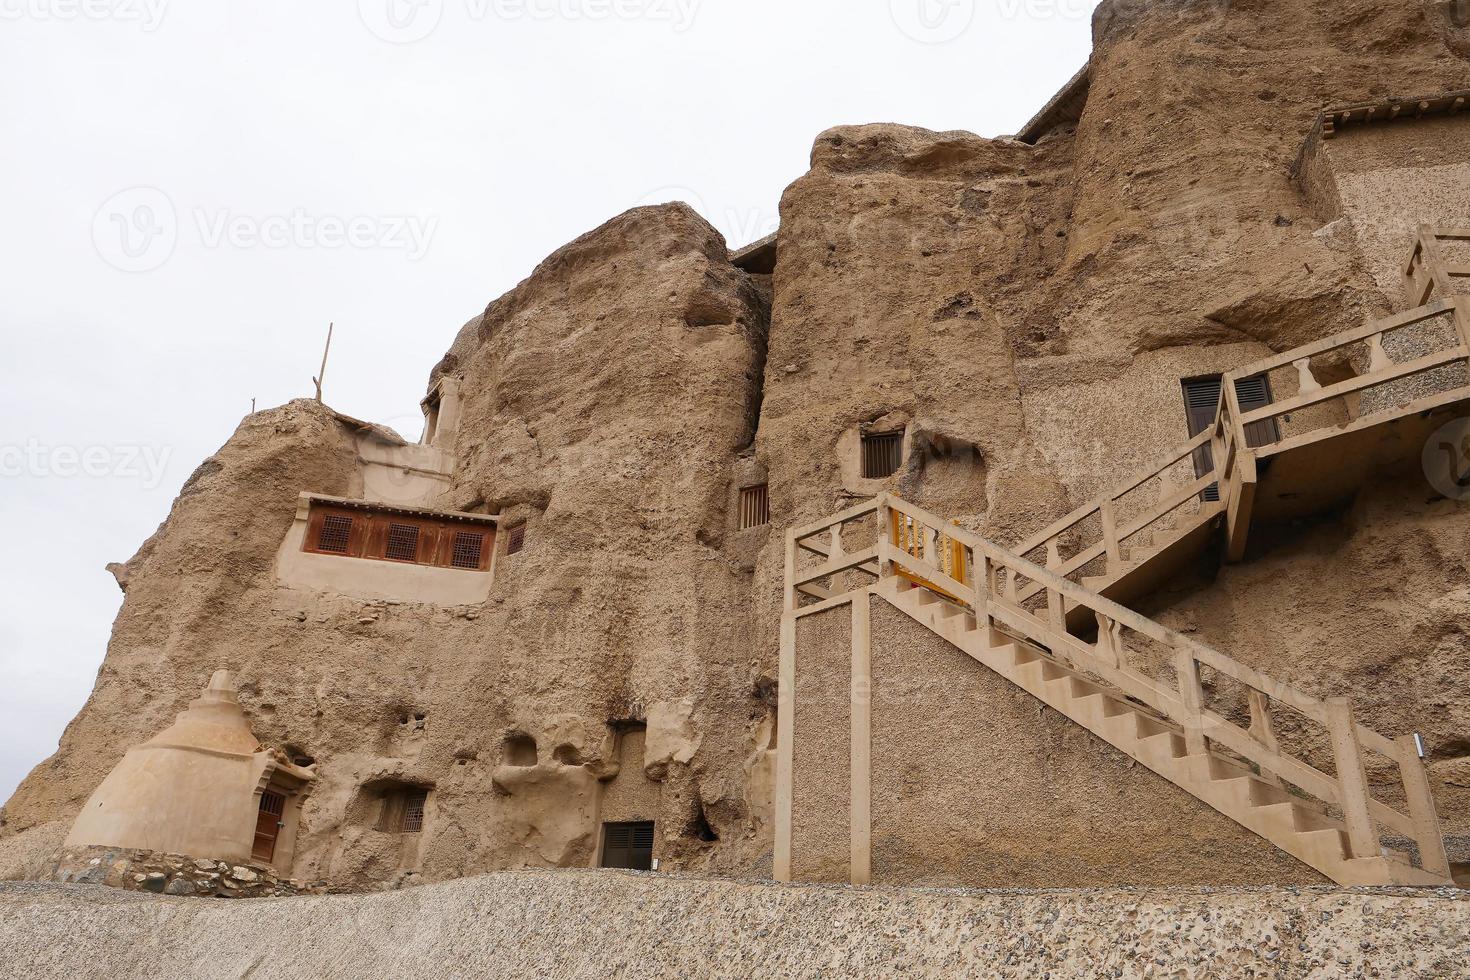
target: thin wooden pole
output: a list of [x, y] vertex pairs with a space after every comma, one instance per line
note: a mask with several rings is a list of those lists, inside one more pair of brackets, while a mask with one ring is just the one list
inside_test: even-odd
[[316, 393], [316, 399], [320, 404], [323, 400], [322, 388], [324, 376], [331, 344], [334, 327], [334, 323], [329, 323], [329, 328], [320, 369], [319, 374], [312, 379], [315, 385]]

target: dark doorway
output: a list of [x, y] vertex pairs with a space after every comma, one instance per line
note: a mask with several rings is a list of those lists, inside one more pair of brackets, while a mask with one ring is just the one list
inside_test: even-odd
[[269, 864], [274, 858], [276, 843], [282, 825], [284, 808], [284, 796], [271, 792], [263, 792], [261, 796], [252, 852], [252, 858]]
[[[1222, 378], [1219, 374], [1184, 380], [1182, 384], [1187, 417], [1188, 431], [1191, 438], [1203, 432], [1214, 424], [1222, 390]], [[1249, 413], [1272, 403], [1272, 395], [1268, 378], [1263, 374], [1236, 381], [1236, 393], [1242, 413]], [[1273, 443], [1281, 439], [1276, 419], [1269, 419], [1247, 425], [1245, 430], [1247, 446], [1253, 448]], [[1193, 464], [1196, 477], [1202, 477], [1214, 469], [1211, 447], [1205, 444], [1193, 452]], [[1213, 484], [1202, 491], [1201, 498], [1206, 501], [1213, 502], [1220, 500], [1218, 485]]]
[[604, 823], [603, 848], [601, 866], [605, 868], [618, 868], [648, 871], [652, 869], [652, 864], [655, 823], [647, 822]]

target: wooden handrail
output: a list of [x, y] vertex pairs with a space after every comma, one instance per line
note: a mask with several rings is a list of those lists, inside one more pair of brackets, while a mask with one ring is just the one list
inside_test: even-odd
[[[1211, 740], [1259, 767], [1263, 778], [1282, 779], [1344, 813], [1353, 857], [1377, 857], [1379, 828], [1417, 840], [1424, 869], [1448, 875], [1443, 843], [1421, 760], [1406, 748], [1410, 740], [1392, 740], [1356, 722], [1345, 699], [1317, 699], [1137, 613], [893, 494], [887, 494], [801, 531], [809, 537], [874, 511], [882, 515], [902, 514], [929, 533], [956, 541], [973, 556], [964, 564], [975, 572], [964, 583], [947, 579], [935, 553], [916, 556], [891, 544], [887, 529], [881, 528], [876, 548], [836, 559], [847, 569], [875, 561], [884, 574], [906, 573], [910, 581], [946, 580], [945, 598], [971, 610], [979, 621], [992, 622], [1068, 660], [1164, 717], [1180, 725], [1188, 742], [1205, 748]], [[1283, 704], [1326, 729], [1333, 745], [1334, 777], [1281, 749], [1272, 732], [1269, 705]], [[1251, 692], [1252, 725], [1249, 731], [1203, 704], [1197, 667], [1204, 666], [1234, 680]], [[1127, 649], [1114, 627], [1125, 627], [1176, 652], [1176, 690], [1132, 668], [1126, 661]], [[1407, 815], [1373, 798], [1363, 771], [1363, 751], [1379, 754], [1399, 766], [1411, 813]], [[1064, 615], [1067, 605], [1090, 609], [1108, 629], [1100, 629], [1097, 645], [1068, 633]], [[1045, 608], [1035, 612], [1023, 603], [1043, 591], [1049, 596]], [[836, 596], [804, 611], [831, 607], [841, 600]], [[814, 568], [799, 574], [803, 582], [820, 576]], [[1025, 592], [1017, 588], [1018, 577], [1030, 581]]]
[[1452, 298], [1438, 300], [1397, 315], [1374, 321], [1286, 352], [1256, 361], [1230, 372], [1225, 378], [1239, 380], [1288, 366], [1297, 360], [1308, 359], [1365, 340], [1376, 334], [1391, 332], [1408, 327], [1451, 311], [1456, 305]]
[[1372, 374], [1361, 375], [1278, 402], [1272, 403], [1244, 415], [1240, 421], [1243, 426], [1299, 411], [1305, 408], [1371, 387], [1423, 373], [1448, 364], [1470, 358], [1470, 351], [1458, 344], [1451, 349], [1422, 357]]
[[1025, 555], [1064, 533], [1094, 513], [1098, 513], [1104, 503], [1116, 502], [1131, 491], [1165, 472], [1209, 442], [1215, 431], [1211, 428], [1203, 431], [1165, 457], [1165, 461], [1135, 475], [1123, 483], [1116, 485], [1112, 491], [1082, 506], [1016, 546], [1014, 550], [1017, 554]]
[[[1470, 358], [1470, 297], [1443, 296], [1415, 309], [1255, 362], [1224, 375], [1214, 424], [1108, 493], [1080, 507], [1009, 550], [887, 492], [786, 534], [786, 622], [847, 603], [855, 593], [835, 594], [814, 584], [820, 579], [854, 570], [881, 580], [897, 575], [973, 611], [977, 621], [999, 626], [1094, 675], [1181, 728], [1191, 753], [1206, 751], [1211, 741], [1258, 766], [1262, 779], [1288, 782], [1342, 812], [1353, 858], [1379, 857], [1379, 828], [1416, 840], [1423, 869], [1448, 879], [1449, 868], [1427, 775], [1411, 736], [1392, 740], [1358, 723], [1345, 699], [1318, 699], [1164, 626], [1065, 577], [1106, 555], [1110, 577], [1119, 573], [1121, 544], [1179, 508], [1214, 482], [1232, 524], [1234, 499], [1253, 478], [1256, 454], [1248, 448], [1245, 426]], [[1234, 382], [1298, 362], [1308, 385], [1311, 357], [1369, 340], [1370, 373], [1325, 387], [1311, 387], [1290, 399], [1243, 414]], [[1325, 729], [1332, 747], [1333, 776], [1280, 748], [1270, 708], [1278, 702]], [[1399, 364], [1391, 362], [1382, 350], [1382, 336], [1426, 321], [1453, 312], [1458, 341], [1452, 349]], [[1213, 470], [1149, 506], [1142, 515], [1124, 520], [1117, 505], [1123, 497], [1166, 472], [1206, 445], [1211, 446]], [[1252, 718], [1249, 730], [1207, 707], [1199, 668], [1205, 667], [1245, 687]], [[1470, 241], [1470, 229], [1425, 229], [1404, 272], [1412, 289], [1420, 261], [1442, 286], [1448, 274], [1470, 275], [1470, 266], [1447, 267], [1439, 257], [1437, 240]], [[1130, 666], [1121, 633], [1126, 627], [1173, 652], [1176, 678], [1172, 688]], [[1372, 798], [1362, 753], [1373, 752], [1398, 766], [1409, 814]], [[1061, 561], [1055, 542], [1094, 514], [1100, 516], [1101, 538]], [[879, 525], [876, 546], [850, 553], [841, 546], [842, 527], [876, 514]], [[1096, 645], [1071, 634], [1066, 627], [1068, 608], [1090, 610], [1100, 623]], [[915, 553], [893, 544], [894, 514], [912, 521], [922, 544]], [[943, 537], [965, 549], [945, 567], [938, 545]], [[821, 565], [797, 569], [799, 550], [818, 555]], [[1024, 557], [1039, 548], [1047, 548], [1049, 569]], [[831, 545], [811, 539], [830, 531]], [[819, 600], [803, 607], [803, 597]]]

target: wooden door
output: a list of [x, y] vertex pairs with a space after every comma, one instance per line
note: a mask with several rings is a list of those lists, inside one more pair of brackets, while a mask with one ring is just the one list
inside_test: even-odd
[[[927, 531], [907, 514], [891, 511], [890, 541], [898, 549], [922, 561], [925, 557], [923, 536]], [[937, 561], [945, 575], [956, 582], [965, 583], [968, 571], [964, 545], [959, 541], [946, 535], [940, 535], [937, 543], [939, 550]], [[954, 601], [962, 601], [942, 582], [932, 581], [913, 573], [901, 566], [895, 565], [894, 570], [897, 575], [930, 589]]]
[[284, 795], [270, 792], [262, 792], [252, 852], [252, 858], [269, 864], [274, 858], [276, 842], [279, 835], [284, 809]]

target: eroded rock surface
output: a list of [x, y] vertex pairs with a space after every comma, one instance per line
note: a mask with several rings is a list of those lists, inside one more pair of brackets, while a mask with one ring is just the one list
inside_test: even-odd
[[[1395, 310], [1401, 298], [1383, 281], [1385, 239], [1351, 203], [1313, 192], [1293, 166], [1326, 105], [1470, 88], [1463, 28], [1453, 3], [1290, 0], [1107, 2], [1098, 11], [1086, 106], [1033, 143], [885, 124], [840, 128], [819, 135], [809, 171], [785, 191], [776, 270], [769, 276], [735, 268], [720, 235], [682, 204], [630, 211], [568, 245], [462, 328], [431, 377], [457, 379], [462, 402], [453, 473], [435, 506], [525, 522], [525, 550], [498, 557], [489, 601], [453, 608], [278, 589], [271, 566], [303, 492], [359, 496], [361, 425], [307, 401], [253, 415], [189, 481], [164, 526], [115, 574], [128, 593], [93, 694], [53, 755], [26, 780], [0, 816], [0, 871], [32, 877], [72, 815], [126, 749], [160, 730], [218, 666], [235, 670], [260, 740], [316, 765], [293, 877], [366, 888], [525, 866], [588, 864], [599, 849], [599, 821], [656, 819], [664, 866], [763, 875], [770, 863], [776, 659], [784, 530], [889, 488], [1007, 544], [1021, 539], [1187, 439], [1179, 379], [1229, 370]], [[1177, 585], [1144, 610], [1321, 696], [1352, 692], [1377, 728], [1425, 733], [1455, 861], [1470, 861], [1470, 742], [1462, 709], [1465, 511], [1416, 484], [1368, 491], [1354, 512], [1257, 544], [1248, 564]], [[946, 768], [927, 805], [1003, 830], [991, 867], [1041, 883], [1078, 873], [1068, 856], [1090, 840], [1089, 807], [1058, 807], [1041, 823], [1015, 818], [1006, 801], [1122, 786], [1109, 811], [1139, 814], [1084, 877], [1095, 885], [1129, 880], [1127, 840], [1173, 820], [1208, 828], [1199, 804], [1142, 777], [1020, 696], [996, 686], [975, 692], [975, 708], [1030, 743], [1019, 764], [998, 739]], [[1212, 855], [1207, 874], [1226, 881], [1315, 880], [1250, 838]], [[1470, 147], [1467, 115], [1407, 131], [1421, 170]], [[383, 793], [429, 790], [424, 830], [410, 837], [378, 826]], [[905, 432], [897, 474], [865, 479], [859, 457], [863, 432]], [[1367, 128], [1338, 138], [1379, 182], [1404, 154], [1377, 149]], [[739, 527], [740, 490], [769, 484], [770, 525]], [[1148, 880], [1198, 879], [1181, 851], [1150, 864]], [[1412, 204], [1424, 221], [1470, 220], [1442, 194]], [[962, 861], [943, 840], [912, 860]]]

